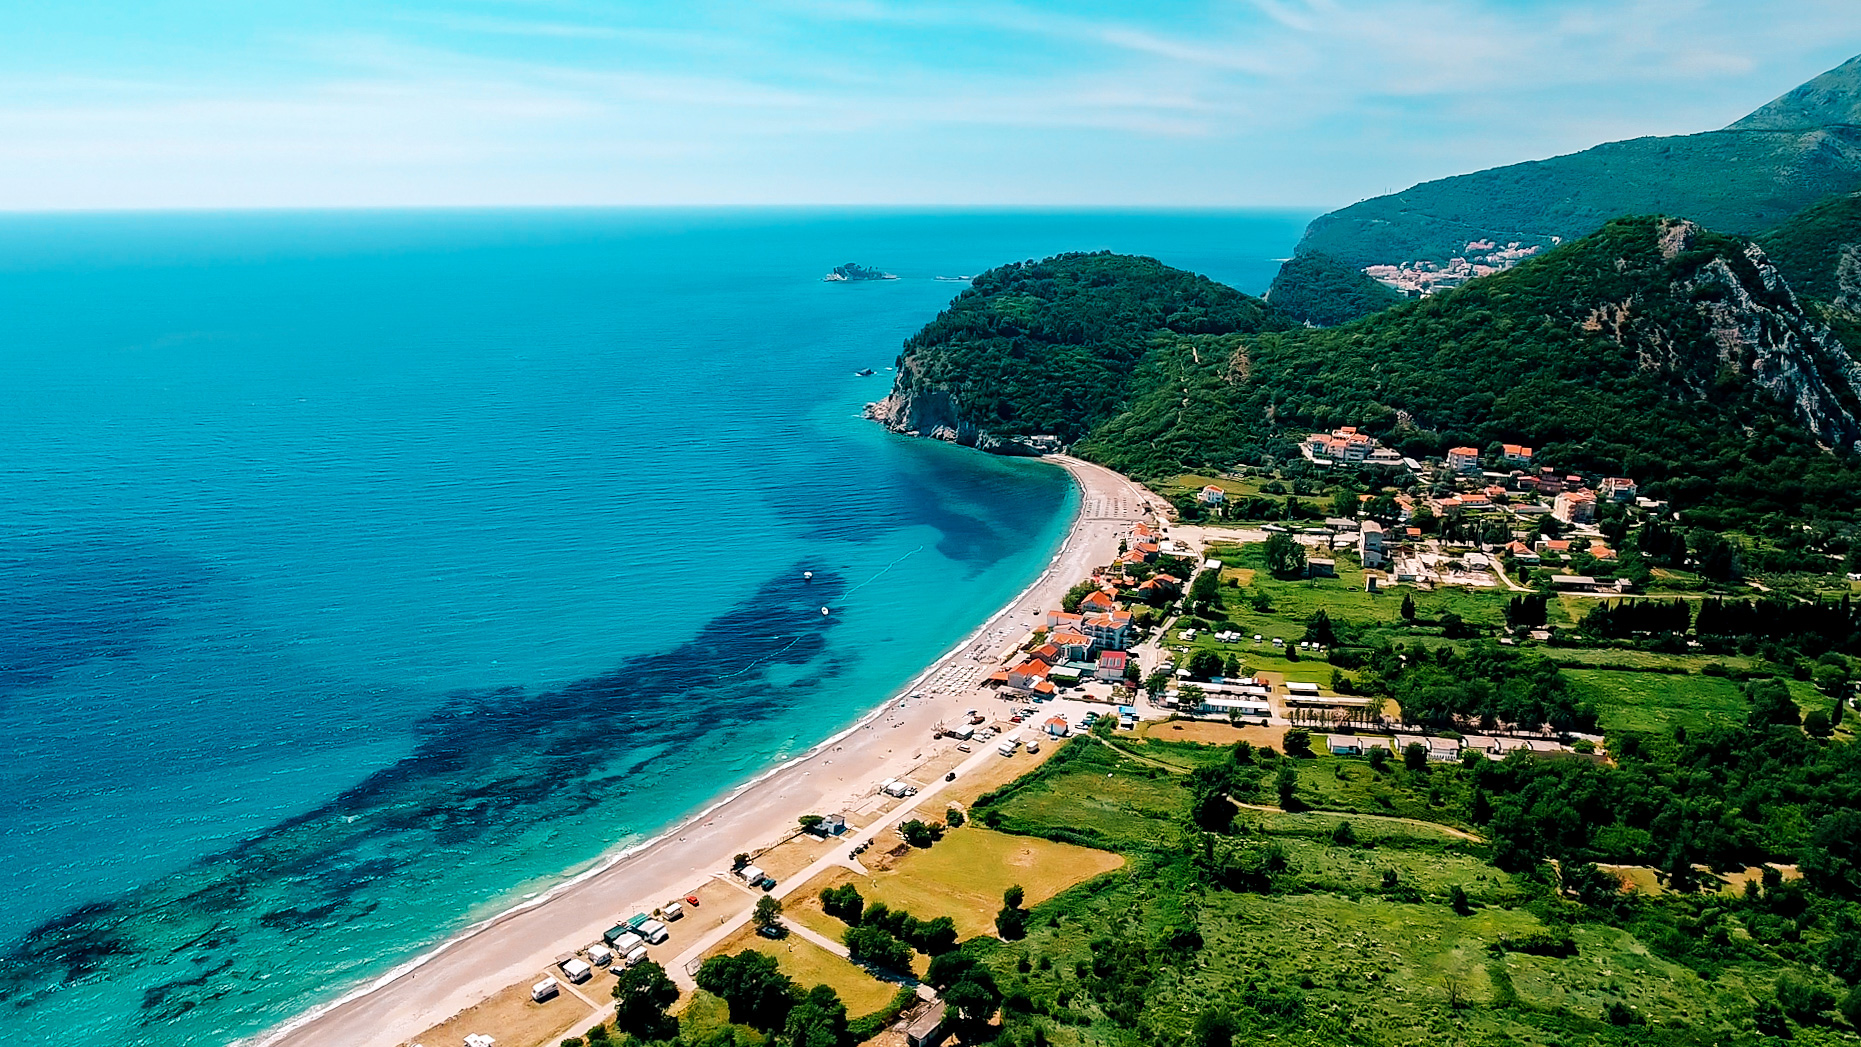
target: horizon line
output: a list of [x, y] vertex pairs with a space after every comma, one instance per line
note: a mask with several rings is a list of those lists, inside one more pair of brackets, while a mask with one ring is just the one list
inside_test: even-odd
[[786, 202], [782, 203], [495, 203], [439, 204], [396, 203], [380, 204], [256, 204], [90, 207], [0, 208], [0, 218], [55, 216], [268, 214], [403, 212], [588, 211], [718, 212], [722, 211], [953, 212], [1037, 212], [1060, 213], [1095, 212], [1152, 213], [1256, 213], [1323, 214], [1338, 209], [1338, 205], [1152, 204], [1090, 203], [1045, 204], [995, 203], [857, 203]]

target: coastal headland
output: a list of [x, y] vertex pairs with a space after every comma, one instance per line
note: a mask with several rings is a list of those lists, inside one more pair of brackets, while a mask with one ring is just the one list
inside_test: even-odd
[[[1074, 583], [1117, 555], [1120, 541], [1162, 500], [1121, 474], [1082, 460], [1054, 455], [1047, 459], [1066, 469], [1080, 487], [1079, 510], [1063, 543], [1037, 580], [902, 690], [853, 727], [724, 797], [657, 837], [538, 897], [475, 925], [415, 960], [333, 1002], [250, 1041], [260, 1047], [392, 1047], [516, 984], [526, 983], [561, 955], [598, 939], [621, 918], [691, 892], [731, 865], [734, 855], [779, 842], [802, 814], [846, 810], [872, 794], [880, 783], [922, 763], [933, 728], [961, 714], [977, 700], [971, 687], [938, 688], [932, 682], [947, 670], [977, 664], [977, 649], [988, 662], [1001, 647], [1023, 637]], [[692, 945], [677, 940], [665, 959], [706, 947], [711, 935]], [[784, 882], [777, 895], [808, 880], [812, 870]], [[665, 963], [675, 978], [686, 979], [682, 964]], [[699, 929], [689, 919], [681, 938]]]

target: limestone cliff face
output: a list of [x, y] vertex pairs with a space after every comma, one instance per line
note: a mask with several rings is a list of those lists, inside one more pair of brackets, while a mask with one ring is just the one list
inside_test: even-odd
[[954, 396], [949, 391], [923, 385], [907, 358], [901, 365], [891, 393], [885, 399], [866, 405], [865, 416], [881, 423], [894, 432], [943, 440], [997, 454], [1016, 456], [1038, 456], [1062, 451], [1065, 445], [1056, 436], [998, 436], [981, 429], [972, 422], [962, 418]]
[[[1749, 379], [1782, 405], [1825, 446], [1861, 449], [1861, 366], [1824, 323], [1804, 309], [1786, 282], [1757, 245], [1747, 245], [1741, 256], [1720, 255], [1705, 261], [1657, 297], [1689, 303], [1694, 316], [1656, 315], [1650, 295], [1642, 294], [1594, 308], [1583, 325], [1587, 331], [1604, 334], [1637, 354], [1643, 368], [1660, 373], [1702, 399], [1712, 396], [1714, 386], [1727, 371]], [[1665, 223], [1658, 245], [1669, 261], [1693, 249], [1700, 230], [1692, 222]]]

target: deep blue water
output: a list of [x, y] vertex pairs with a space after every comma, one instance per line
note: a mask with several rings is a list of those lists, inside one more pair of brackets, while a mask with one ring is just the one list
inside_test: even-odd
[[[1, 1043], [214, 1044], [273, 1025], [680, 816], [736, 783], [844, 728], [1035, 577], [1065, 529], [1075, 495], [1058, 469], [890, 436], [858, 418], [861, 404], [884, 394], [898, 345], [962, 287], [933, 279], [1063, 250], [1133, 250], [1260, 293], [1308, 216], [1276, 213], [935, 213], [780, 211], [500, 211], [0, 217], [0, 796]], [[900, 273], [896, 282], [832, 286], [819, 275], [849, 259]]]

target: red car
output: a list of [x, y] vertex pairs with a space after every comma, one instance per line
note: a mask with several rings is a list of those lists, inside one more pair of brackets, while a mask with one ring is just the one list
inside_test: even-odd
[[700, 905], [699, 899], [695, 894], [686, 896], [685, 900], [687, 904], [696, 907]]

